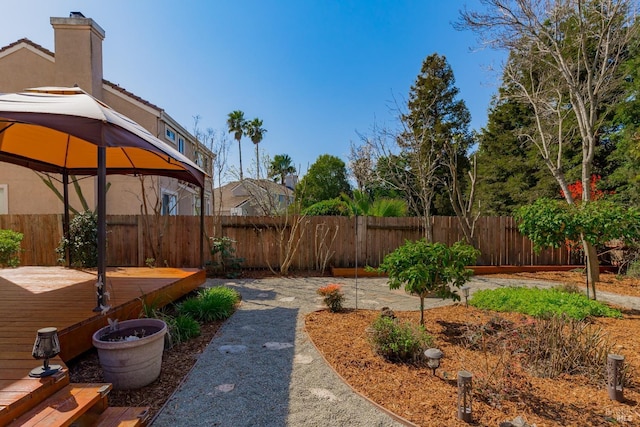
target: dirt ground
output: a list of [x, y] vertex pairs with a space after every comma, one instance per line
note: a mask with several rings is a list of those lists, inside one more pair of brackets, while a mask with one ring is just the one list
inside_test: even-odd
[[[356, 390], [391, 411], [419, 425], [432, 426], [467, 425], [456, 420], [455, 411], [457, 394], [455, 382], [456, 371], [464, 368], [473, 372], [489, 371], [495, 363], [490, 357], [461, 348], [447, 341], [445, 324], [480, 322], [493, 315], [457, 305], [430, 310], [425, 313], [427, 330], [435, 337], [436, 345], [444, 351], [445, 357], [435, 378], [428, 369], [388, 363], [373, 353], [367, 343], [365, 330], [378, 313], [364, 310], [334, 314], [323, 311], [310, 314], [307, 320], [307, 330], [319, 350], [339, 374]], [[509, 387], [523, 390], [519, 398], [503, 402], [497, 407], [481, 402], [474, 401], [474, 419], [477, 425], [495, 425], [520, 415], [538, 426], [573, 426], [640, 425], [640, 339], [639, 328], [640, 312], [626, 312], [622, 320], [596, 320], [597, 324], [603, 327], [635, 373], [633, 385], [625, 389], [625, 403], [617, 403], [609, 400], [605, 388], [591, 386], [582, 378], [569, 376], [554, 380], [533, 378], [519, 373], [509, 383]], [[112, 391], [109, 396], [110, 406], [150, 406], [152, 418], [182, 381], [220, 326], [219, 322], [202, 326], [202, 336], [165, 351], [160, 378], [149, 386], [133, 391]], [[96, 352], [89, 352], [68, 364], [72, 382], [103, 382]], [[622, 294], [640, 296], [640, 280], [617, 279], [614, 274], [605, 274], [597, 289]], [[507, 276], [513, 278], [545, 279], [584, 286], [584, 276], [579, 273], [524, 273]], [[395, 313], [400, 317], [417, 321], [419, 313]], [[504, 315], [519, 320], [520, 315]]]

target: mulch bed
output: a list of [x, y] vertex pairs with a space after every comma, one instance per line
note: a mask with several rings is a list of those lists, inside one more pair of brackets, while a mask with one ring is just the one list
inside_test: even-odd
[[[458, 370], [467, 370], [473, 374], [476, 384], [489, 380], [505, 389], [484, 389], [484, 397], [495, 397], [489, 402], [481, 400], [477, 390], [473, 403], [473, 416], [476, 425], [497, 426], [502, 422], [521, 416], [538, 426], [575, 426], [638, 425], [640, 421], [640, 391], [635, 375], [633, 384], [624, 389], [626, 402], [620, 403], [609, 400], [605, 386], [590, 385], [586, 378], [568, 375], [555, 379], [536, 378], [517, 366], [509, 372], [505, 370], [506, 362], [488, 351], [472, 350], [461, 344], [452, 332], [466, 325], [485, 323], [497, 314], [457, 305], [433, 309], [425, 311], [425, 326], [445, 355], [435, 377], [429, 368], [387, 362], [373, 352], [368, 342], [366, 330], [378, 315], [378, 311], [361, 310], [338, 313], [320, 311], [309, 314], [306, 320], [306, 329], [315, 344], [333, 368], [357, 391], [385, 408], [418, 425], [425, 426], [454, 426], [467, 425], [456, 418], [457, 387], [456, 380]], [[633, 372], [638, 372], [640, 358], [639, 313], [627, 313], [623, 320], [597, 319], [595, 323], [604, 328], [618, 345], [615, 350], [624, 355]], [[400, 321], [419, 322], [419, 312], [395, 312]], [[527, 321], [526, 316], [510, 313], [499, 315], [515, 322]]]

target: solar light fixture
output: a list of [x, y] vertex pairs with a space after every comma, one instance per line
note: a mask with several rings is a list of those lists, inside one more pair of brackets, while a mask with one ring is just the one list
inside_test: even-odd
[[424, 351], [424, 355], [428, 358], [427, 362], [428, 366], [432, 369], [433, 375], [435, 375], [435, 371], [440, 365], [440, 360], [443, 356], [443, 352], [436, 348], [430, 348]]
[[43, 366], [35, 368], [30, 372], [29, 376], [35, 378], [40, 378], [50, 376], [60, 371], [62, 366], [58, 365], [49, 365], [49, 359], [54, 357], [60, 353], [60, 345], [57, 333], [57, 328], [53, 327], [47, 327], [38, 330], [36, 339], [33, 347], [32, 354], [34, 358], [39, 360], [44, 359]]
[[465, 306], [468, 307], [468, 298], [470, 294], [470, 287], [468, 286], [464, 286], [460, 288], [462, 290], [464, 298], [465, 298]]

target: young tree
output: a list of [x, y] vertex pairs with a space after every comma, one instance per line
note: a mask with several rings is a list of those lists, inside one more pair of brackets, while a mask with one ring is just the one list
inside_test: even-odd
[[[594, 246], [616, 239], [628, 242], [636, 241], [640, 236], [640, 211], [634, 208], [629, 209], [609, 201], [602, 200], [583, 202], [579, 205], [575, 204], [567, 204], [561, 201], [542, 198], [532, 204], [520, 207], [516, 215], [519, 231], [533, 241], [535, 251], [549, 246], [557, 248], [567, 244], [575, 245], [576, 242], [585, 241]], [[591, 281], [593, 299], [597, 299], [595, 282]], [[590, 292], [587, 286], [587, 294]]]
[[[458, 27], [476, 31], [485, 43], [496, 48], [510, 50], [511, 57], [504, 74], [515, 89], [513, 97], [527, 101], [533, 110], [537, 130], [528, 138], [538, 149], [545, 163], [563, 191], [567, 202], [573, 204], [562, 167], [562, 144], [572, 139], [571, 131], [577, 130], [582, 147], [581, 177], [584, 188], [588, 188], [595, 154], [604, 121], [621, 98], [623, 79], [620, 67], [637, 32], [637, 26], [633, 24], [635, 9], [633, 0], [483, 0], [484, 9], [480, 12], [463, 9]], [[582, 237], [582, 242], [588, 261], [588, 274], [593, 283], [599, 280], [599, 271], [596, 251], [592, 244]], [[589, 202], [589, 192], [583, 192], [583, 201]]]
[[254, 143], [256, 151], [256, 178], [260, 180], [260, 167], [259, 148], [259, 144], [262, 140], [264, 135], [267, 131], [266, 129], [262, 128], [263, 122], [260, 118], [255, 118], [250, 121], [245, 121], [242, 127], [245, 135]]
[[285, 185], [285, 180], [286, 176], [292, 174], [296, 173], [296, 169], [293, 165], [291, 157], [287, 154], [276, 154], [269, 165], [269, 170], [268, 177], [276, 182], [279, 179], [281, 185]]
[[241, 155], [241, 139], [244, 134], [245, 125], [246, 121], [244, 117], [244, 113], [240, 110], [236, 110], [228, 114], [227, 124], [228, 128], [228, 132], [234, 134], [234, 139], [238, 142], [239, 154], [239, 164], [240, 180], [243, 180], [242, 153]]
[[420, 309], [421, 313], [420, 324], [424, 326], [424, 300], [428, 295], [433, 294], [444, 299], [448, 297], [458, 301], [460, 297], [451, 287], [460, 288], [472, 274], [472, 270], [466, 269], [467, 265], [474, 264], [480, 252], [467, 244], [459, 242], [450, 247], [441, 243], [428, 243], [424, 239], [414, 242], [406, 241], [405, 244], [386, 256], [376, 271], [388, 274], [390, 289], [399, 289], [402, 284], [406, 292], [416, 295], [420, 298]]
[[341, 159], [335, 156], [326, 154], [319, 156], [296, 187], [296, 195], [303, 209], [320, 201], [332, 199], [340, 197], [341, 193], [345, 193], [349, 194], [351, 191], [347, 176], [346, 165]]

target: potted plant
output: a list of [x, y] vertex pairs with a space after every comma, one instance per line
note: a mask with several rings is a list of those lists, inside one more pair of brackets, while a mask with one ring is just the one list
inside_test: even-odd
[[159, 319], [141, 318], [121, 322], [109, 320], [110, 325], [100, 329], [93, 334], [92, 340], [94, 346], [97, 350], [105, 381], [112, 383], [114, 389], [133, 389], [145, 386], [157, 379], [160, 373], [164, 346], [164, 338], [167, 332], [167, 326], [165, 322]]

